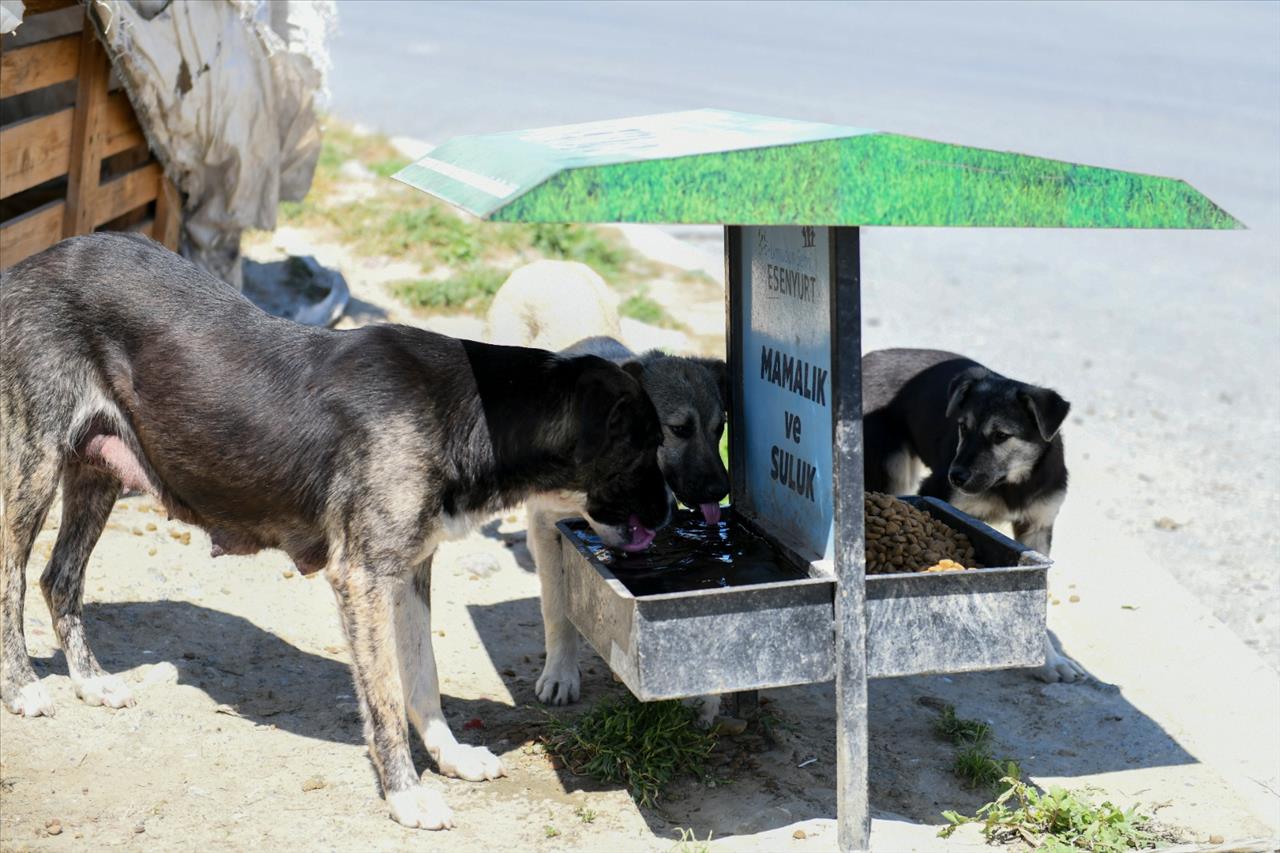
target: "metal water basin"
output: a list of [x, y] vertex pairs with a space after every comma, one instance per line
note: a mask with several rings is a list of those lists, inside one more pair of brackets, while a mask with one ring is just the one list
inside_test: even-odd
[[[569, 619], [638, 699], [646, 701], [742, 691], [831, 680], [835, 671], [834, 626], [835, 579], [824, 562], [800, 566], [762, 539], [775, 571], [761, 567], [761, 551], [754, 556], [748, 578], [735, 577], [733, 561], [726, 561], [723, 578], [701, 571], [700, 588], [639, 582], [625, 559], [603, 547], [583, 520], [560, 521]], [[967, 671], [1043, 664], [1048, 559], [936, 499], [911, 496], [904, 499], [970, 537], [978, 560], [988, 568], [967, 571], [876, 575], [866, 578], [867, 667], [869, 677]], [[736, 539], [755, 534], [749, 523], [727, 508], [721, 527]], [[649, 568], [663, 560], [662, 550], [647, 555]], [[703, 525], [690, 514], [672, 524]], [[662, 573], [646, 571], [647, 581]]]

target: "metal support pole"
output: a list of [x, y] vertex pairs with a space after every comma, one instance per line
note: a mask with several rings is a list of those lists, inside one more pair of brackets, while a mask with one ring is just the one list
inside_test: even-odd
[[869, 837], [866, 655], [864, 606], [865, 590], [864, 492], [862, 419], [859, 230], [852, 227], [831, 228], [831, 374], [834, 404], [833, 417], [834, 561], [838, 582], [835, 609], [837, 728], [837, 772], [838, 844], [840, 851], [864, 851], [869, 849]]
[[746, 720], [754, 719], [759, 714], [759, 692], [755, 690], [740, 691], [733, 694], [734, 702], [734, 716], [739, 719]]

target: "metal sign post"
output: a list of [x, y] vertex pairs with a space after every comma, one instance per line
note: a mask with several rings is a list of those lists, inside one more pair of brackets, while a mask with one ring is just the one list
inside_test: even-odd
[[840, 850], [866, 850], [870, 829], [867, 790], [867, 678], [864, 606], [863, 465], [861, 422], [859, 232], [857, 228], [727, 226], [725, 235], [730, 396], [732, 503], [743, 516], [802, 561], [820, 566], [838, 578], [834, 610], [835, 678], [837, 702], [837, 789]]

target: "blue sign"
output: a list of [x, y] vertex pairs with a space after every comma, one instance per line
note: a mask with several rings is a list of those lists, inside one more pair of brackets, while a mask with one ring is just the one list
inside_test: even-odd
[[789, 227], [746, 227], [742, 228], [743, 322], [742, 336], [743, 422], [732, 427], [743, 430], [747, 484], [746, 509], [771, 533], [810, 559], [830, 559], [832, 551], [833, 509], [832, 478], [832, 391], [830, 351], [830, 233], [827, 228]]

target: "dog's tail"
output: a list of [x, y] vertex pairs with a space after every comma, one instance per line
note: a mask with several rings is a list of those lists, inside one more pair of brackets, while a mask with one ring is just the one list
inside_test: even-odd
[[584, 338], [599, 336], [617, 338], [621, 335], [617, 296], [597, 273], [584, 264], [576, 262], [541, 260], [522, 266], [513, 272], [495, 295], [487, 316], [489, 341], [498, 344], [536, 347], [553, 351], [559, 351]]

